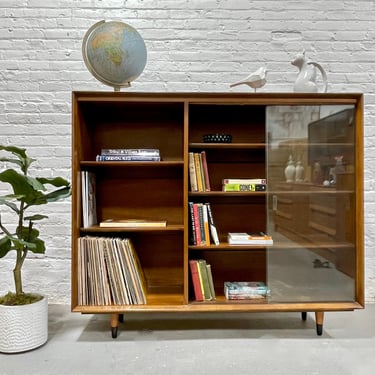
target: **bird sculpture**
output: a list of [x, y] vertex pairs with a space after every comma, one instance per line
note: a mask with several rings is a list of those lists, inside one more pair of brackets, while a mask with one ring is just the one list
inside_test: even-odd
[[266, 79], [267, 71], [265, 67], [260, 67], [259, 69], [249, 75], [249, 76], [242, 80], [238, 82], [236, 82], [230, 85], [230, 87], [234, 87], [242, 84], [247, 85], [253, 88], [256, 93], [256, 88], [260, 88], [263, 87], [266, 83]]

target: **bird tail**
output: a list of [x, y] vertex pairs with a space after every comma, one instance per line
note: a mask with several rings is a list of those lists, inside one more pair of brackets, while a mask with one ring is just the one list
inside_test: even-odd
[[230, 84], [230, 87], [234, 87], [245, 83], [242, 81], [238, 81], [240, 82], [236, 82], [232, 84]]

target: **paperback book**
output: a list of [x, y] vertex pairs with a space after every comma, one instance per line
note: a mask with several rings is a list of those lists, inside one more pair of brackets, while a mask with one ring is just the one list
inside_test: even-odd
[[227, 299], [258, 299], [265, 298], [270, 295], [270, 290], [267, 285], [263, 282], [257, 281], [242, 281], [232, 282], [226, 281], [228, 282], [224, 282], [224, 294]]
[[160, 153], [160, 149], [151, 149], [143, 148], [135, 149], [131, 148], [117, 149], [107, 148], [109, 149], [102, 149], [101, 154], [96, 156], [96, 161], [161, 161]]
[[258, 191], [266, 191], [267, 184], [254, 184], [256, 183], [250, 184], [246, 184], [232, 183], [230, 184], [225, 184], [222, 186], [222, 190], [226, 192], [236, 192], [249, 191], [253, 192]]
[[241, 232], [237, 233], [233, 232], [229, 232], [228, 235], [228, 243], [231, 245], [265, 245], [270, 246], [268, 245], [273, 245], [273, 241], [272, 236], [268, 235], [263, 232], [257, 233], [253, 233]]

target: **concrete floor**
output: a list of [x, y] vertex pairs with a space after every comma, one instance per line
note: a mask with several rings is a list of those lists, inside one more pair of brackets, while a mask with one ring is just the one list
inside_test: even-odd
[[111, 374], [183, 375], [188, 374], [262, 375], [273, 374], [304, 375], [373, 375], [375, 371], [375, 304], [368, 304], [365, 309], [349, 312], [325, 313], [323, 336], [316, 336], [314, 315], [309, 313], [306, 321], [302, 321], [299, 313], [231, 314], [139, 314], [125, 315], [125, 322], [120, 324], [118, 338], [112, 340], [109, 327], [109, 317], [105, 315], [83, 315], [70, 312], [70, 306], [49, 305], [49, 338], [47, 344], [38, 349], [20, 354], [0, 354], [0, 374], [48, 375]]

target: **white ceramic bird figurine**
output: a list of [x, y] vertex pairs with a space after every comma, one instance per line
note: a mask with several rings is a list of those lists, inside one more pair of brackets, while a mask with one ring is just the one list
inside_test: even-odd
[[267, 71], [265, 67], [260, 67], [259, 69], [252, 73], [247, 77], [245, 79], [235, 83], [231, 84], [230, 87], [232, 87], [244, 84], [254, 88], [255, 92], [257, 88], [259, 88], [263, 87], [266, 83], [266, 79]]

